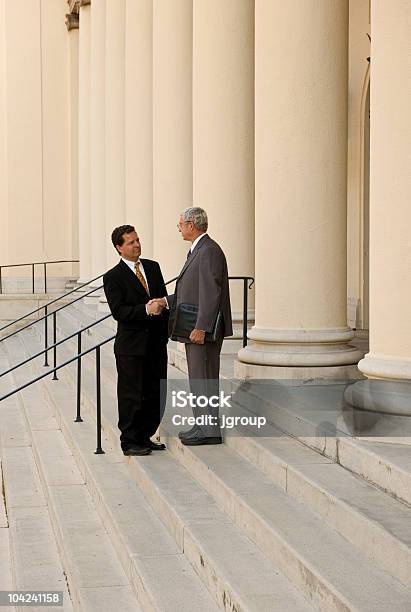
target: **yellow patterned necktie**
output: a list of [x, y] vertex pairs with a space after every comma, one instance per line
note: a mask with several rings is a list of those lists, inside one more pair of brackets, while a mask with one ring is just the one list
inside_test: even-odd
[[149, 293], [148, 286], [144, 277], [139, 267], [139, 262], [135, 263], [135, 273], [138, 279], [144, 288], [147, 294], [149, 295]]

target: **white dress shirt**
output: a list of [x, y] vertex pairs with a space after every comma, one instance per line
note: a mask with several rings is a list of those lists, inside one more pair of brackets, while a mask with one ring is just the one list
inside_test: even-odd
[[122, 257], [121, 259], [128, 265], [134, 274], [135, 274], [135, 267], [136, 263], [138, 263], [140, 271], [142, 274], [147, 284], [147, 286], [149, 286], [148, 283], [144, 268], [141, 261], [135, 262], [127, 260]]
[[194, 249], [197, 244], [206, 234], [207, 233], [202, 233], [204, 234], [201, 234], [194, 240], [190, 249], [191, 253], [192, 253]]

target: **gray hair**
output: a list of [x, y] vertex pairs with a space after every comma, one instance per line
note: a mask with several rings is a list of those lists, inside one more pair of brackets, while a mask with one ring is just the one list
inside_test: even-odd
[[208, 221], [207, 214], [203, 208], [197, 207], [189, 207], [184, 210], [181, 214], [182, 218], [184, 222], [192, 222], [195, 228], [200, 231], [206, 232], [208, 228]]

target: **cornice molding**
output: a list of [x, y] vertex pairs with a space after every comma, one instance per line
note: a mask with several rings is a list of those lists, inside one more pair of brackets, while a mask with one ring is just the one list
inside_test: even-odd
[[69, 7], [70, 14], [78, 14], [79, 10], [79, 0], [67, 0]]
[[70, 13], [72, 14], [66, 14], [66, 18], [65, 23], [68, 31], [79, 28], [79, 15], [75, 13]]
[[88, 6], [91, 4], [91, 0], [67, 0], [68, 7], [70, 12], [66, 14], [66, 18], [65, 22], [68, 31], [79, 28], [79, 18], [80, 8]]

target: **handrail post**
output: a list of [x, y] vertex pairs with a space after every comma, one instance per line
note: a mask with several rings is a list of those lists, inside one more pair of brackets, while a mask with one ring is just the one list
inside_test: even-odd
[[245, 277], [243, 280], [243, 349], [247, 344], [247, 336], [248, 302], [248, 279]]
[[45, 262], [43, 263], [44, 271], [44, 293], [47, 294], [47, 269], [46, 271], [47, 262]]
[[[57, 341], [57, 325], [56, 318], [57, 320], [57, 315], [56, 311], [53, 311], [53, 345], [54, 343], [53, 352], [53, 367], [56, 368], [57, 364], [57, 347], [55, 346]], [[52, 380], [58, 380], [57, 373], [56, 369], [53, 374], [53, 376]]]
[[2, 294], [2, 268], [0, 265], [0, 294]]
[[102, 448], [101, 443], [101, 389], [100, 366], [100, 346], [96, 346], [96, 400], [97, 416], [96, 420], [97, 426], [97, 446], [95, 454], [105, 454]]
[[49, 366], [48, 359], [48, 349], [47, 351], [48, 345], [48, 307], [49, 306], [45, 305], [45, 310], [44, 327], [45, 347], [45, 359], [44, 366], [47, 367]]
[[31, 267], [32, 267], [32, 293], [35, 294], [35, 281], [34, 268], [35, 264], [33, 263]]
[[[83, 419], [81, 417], [81, 381], [82, 371], [81, 356], [79, 356], [77, 360], [77, 412], [75, 422], [83, 422]], [[81, 329], [78, 334], [78, 355], [81, 355], [82, 342], [81, 333]]]

